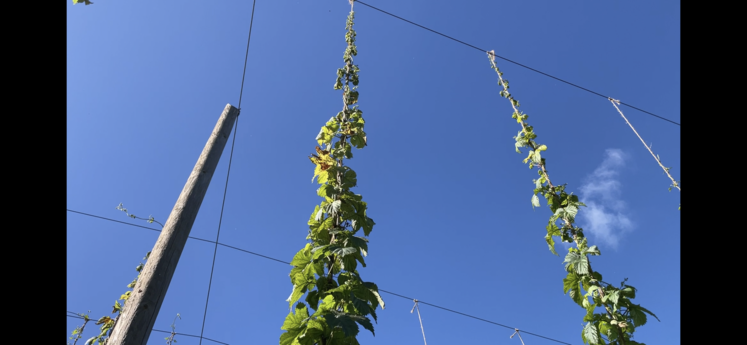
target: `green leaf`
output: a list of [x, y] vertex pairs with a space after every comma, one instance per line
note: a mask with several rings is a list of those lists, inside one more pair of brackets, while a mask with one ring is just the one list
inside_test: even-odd
[[357, 248], [351, 247], [346, 247], [342, 248], [338, 248], [332, 251], [332, 254], [337, 255], [343, 257], [357, 252], [358, 250]]
[[587, 298], [585, 297], [584, 296], [583, 302], [585, 309], [586, 307], [587, 313], [582, 321], [587, 322], [589, 322], [593, 320], [594, 311], [597, 305], [593, 303], [589, 303]]
[[555, 217], [559, 219], [565, 218], [566, 214], [565, 208], [557, 208], [554, 214], [554, 218]]
[[298, 303], [295, 309], [295, 311], [291, 311], [287, 316], [280, 330], [289, 330], [296, 329], [302, 327], [304, 320], [309, 317], [308, 311], [304, 303]]
[[341, 204], [341, 200], [336, 200], [331, 203], [328, 203], [325, 208], [325, 213], [331, 216], [337, 215], [340, 209]]
[[294, 284], [292, 293], [291, 294], [286, 301], [289, 302], [289, 309], [292, 308], [293, 304], [300, 299], [300, 298], [306, 291], [306, 285], [296, 285]]
[[325, 312], [332, 309], [335, 309], [337, 303], [332, 295], [326, 295], [323, 300], [321, 304], [312, 317], [321, 315]]
[[548, 245], [549, 249], [553, 254], [557, 256], [558, 255], [554, 247], [555, 243], [554, 240], [550, 234], [548, 233], [545, 237], [545, 239]]
[[308, 320], [307, 325], [307, 330], [314, 330], [323, 331], [328, 328], [327, 327], [323, 318], [316, 318], [312, 317]]
[[359, 149], [364, 147], [365, 146], [365, 142], [361, 135], [355, 135], [351, 137], [350, 140], [351, 145], [352, 145]]
[[615, 307], [615, 310], [618, 309], [617, 306], [619, 299], [619, 290], [615, 290], [615, 291], [608, 292], [605, 296], [606, 299], [612, 302]]
[[568, 293], [569, 295], [578, 305], [583, 307], [583, 296], [580, 289], [580, 278], [577, 274], [573, 272], [569, 272], [566, 278], [563, 279], [564, 290], [564, 294]]
[[353, 305], [358, 312], [359, 313], [357, 314], [366, 315], [370, 313], [371, 309], [367, 301], [361, 299], [355, 296], [355, 294], [351, 292], [350, 297], [351, 302], [352, 301]]
[[570, 272], [570, 270], [580, 275], [584, 275], [588, 274], [588, 258], [584, 255], [574, 252], [569, 252], [565, 258], [564, 263], [566, 263], [565, 269]]
[[353, 155], [351, 149], [351, 145], [346, 145], [344, 149], [344, 157], [347, 159], [352, 159]]
[[587, 344], [598, 344], [599, 340], [599, 336], [597, 328], [591, 323], [587, 323], [583, 329], [582, 334], [582, 340]]
[[355, 201], [345, 200], [343, 200], [341, 204], [342, 217], [346, 219], [348, 219], [355, 215], [355, 206], [352, 204], [356, 202]]
[[300, 329], [294, 329], [281, 334], [279, 341], [279, 345], [295, 345], [297, 337], [304, 331]]
[[321, 197], [328, 198], [332, 198], [332, 197], [335, 193], [336, 192], [333, 186], [326, 184], [320, 186], [317, 191], [317, 195]]
[[358, 262], [360, 262], [363, 267], [366, 267], [366, 264], [364, 259], [360, 252], [364, 251], [362, 249], [359, 251], [354, 253], [353, 256]]
[[376, 323], [377, 321], [377, 316], [375, 310], [376, 309], [370, 309], [370, 314], [373, 318]]
[[367, 256], [368, 246], [367, 244], [368, 240], [362, 237], [354, 236], [347, 238], [345, 244], [352, 247], [359, 248], [363, 256]]
[[320, 131], [316, 137], [317, 142], [319, 146], [323, 146], [325, 144], [330, 143], [334, 136], [334, 131], [330, 128], [326, 126], [322, 127], [321, 127]]
[[297, 344], [302, 345], [314, 345], [320, 343], [321, 337], [324, 333], [322, 329], [316, 329], [307, 327], [306, 331], [302, 334], [298, 336], [297, 340]]
[[[592, 297], [594, 297], [594, 292], [595, 292], [600, 289], [601, 289], [600, 287], [595, 285], [591, 285], [587, 290], [587, 292], [585, 296]], [[598, 292], [597, 293], [598, 295]]]
[[[322, 220], [325, 212], [325, 209], [323, 208], [319, 208], [316, 214], [315, 213], [315, 218], [314, 218], [316, 222], [318, 222]], [[325, 206], [327, 205], [323, 203], [324, 207]]]
[[368, 330], [375, 336], [374, 328], [369, 319], [364, 317], [365, 318], [355, 319], [355, 321], [366, 329]]
[[641, 326], [646, 324], [647, 322], [647, 318], [646, 314], [635, 305], [628, 307], [628, 309], [630, 317], [635, 325], [636, 326]]
[[348, 169], [350, 170], [345, 171], [343, 178], [343, 183], [342, 187], [344, 188], [348, 188], [355, 187], [357, 184], [357, 174], [352, 169]]
[[[324, 319], [326, 320], [329, 327], [334, 329], [339, 327], [344, 333], [346, 337], [355, 337], [359, 332], [358, 326], [354, 320], [352, 315], [339, 312], [331, 310], [329, 314], [324, 315]], [[361, 317], [355, 317], [358, 318], [363, 318]]]
[[347, 271], [349, 272], [353, 272], [356, 270], [357, 266], [357, 262], [355, 257], [351, 255], [347, 255], [349, 256], [345, 256], [341, 257], [342, 264], [342, 268]]
[[525, 165], [531, 158], [532, 160], [533, 154], [534, 156], [534, 151], [532, 150], [530, 150], [527, 157], [522, 161]]
[[597, 256], [601, 254], [599, 250], [596, 245], [593, 245], [586, 250], [585, 251], [586, 254]]
[[382, 310], [385, 309], [385, 303], [378, 291], [374, 290], [370, 290], [370, 291], [375, 297], [378, 304], [382, 309]]
[[326, 245], [318, 247], [317, 247], [312, 250], [313, 255], [312, 258], [314, 260], [318, 260], [320, 257], [325, 256], [325, 249], [330, 247], [330, 245]]
[[650, 315], [655, 317], [658, 320], [656, 321], [660, 321], [657, 316], [645, 308], [639, 305], [637, 305], [637, 309], [638, 308], [644, 312]]
[[554, 241], [553, 236], [560, 236], [561, 234], [560, 230], [557, 226], [552, 219], [548, 222], [548, 225], [546, 226], [547, 234], [545, 238], [550, 250], [553, 254], [557, 256], [558, 255], [554, 247], [555, 242]]
[[375, 224], [375, 223], [372, 218], [367, 217], [366, 216], [365, 221], [362, 225], [364, 231], [364, 235], [367, 236], [369, 236], [370, 232], [371, 232], [373, 227]]
[[533, 156], [532, 157], [532, 161], [536, 164], [541, 164], [542, 162], [541, 154], [539, 150], [535, 151]]
[[[319, 292], [318, 290], [314, 290], [309, 292], [306, 297], [306, 301], [312, 309], [316, 309], [318, 305], [319, 299]], [[322, 279], [326, 280], [326, 278], [319, 278]]]
[[306, 223], [309, 225], [309, 229], [313, 231], [314, 230], [319, 226], [319, 221], [317, 220], [317, 216], [319, 213], [320, 208], [319, 205], [316, 205], [314, 210], [311, 215], [308, 222]]
[[577, 207], [573, 205], [570, 205], [565, 208], [566, 218], [570, 219], [568, 220], [572, 222], [573, 222], [578, 211], [578, 209]]
[[311, 259], [310, 251], [311, 243], [307, 243], [305, 247], [298, 251], [293, 258], [290, 265], [297, 267], [306, 267], [310, 263]]
[[635, 297], [636, 290], [634, 287], [626, 285], [621, 291], [621, 295], [627, 297], [631, 299], [634, 299]]

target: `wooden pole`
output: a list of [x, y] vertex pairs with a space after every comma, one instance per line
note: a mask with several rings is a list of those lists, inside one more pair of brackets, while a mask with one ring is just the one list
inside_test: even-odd
[[227, 104], [184, 187], [143, 269], [130, 297], [127, 301], [111, 333], [107, 345], [146, 345], [163, 301], [196, 217], [220, 158], [239, 113], [238, 109], [229, 104]]

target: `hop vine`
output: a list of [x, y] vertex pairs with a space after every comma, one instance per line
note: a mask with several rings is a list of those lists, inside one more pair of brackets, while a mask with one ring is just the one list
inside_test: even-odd
[[[108, 316], [104, 316], [98, 319], [95, 323], [95, 325], [100, 325], [100, 330], [99, 334], [88, 339], [83, 345], [96, 345], [94, 344], [105, 345], [125, 305], [126, 301], [130, 298], [132, 290], [128, 290], [117, 299], [111, 310], [115, 317]], [[84, 324], [73, 331], [70, 340], [74, 340], [74, 345], [81, 337], [86, 324], [90, 321], [88, 314], [79, 314], [84, 320]], [[138, 275], [131, 283], [126, 286], [130, 289], [133, 289], [138, 281], [141, 272], [145, 264], [141, 262], [136, 268]], [[142, 259], [147, 262], [150, 252]]]
[[[316, 138], [318, 145], [310, 158], [315, 167], [313, 179], [320, 185], [316, 193], [324, 199], [313, 211], [308, 222], [308, 242], [294, 257], [291, 263], [293, 267], [289, 275], [293, 288], [287, 301], [291, 310], [281, 328], [286, 331], [280, 337], [279, 344], [326, 345], [359, 344], [356, 338], [360, 325], [375, 335], [373, 326], [368, 316], [377, 321], [376, 308], [385, 306], [375, 283], [363, 281], [358, 271], [358, 265], [366, 266], [364, 258], [368, 252], [368, 237], [376, 223], [367, 215], [367, 205], [360, 195], [350, 191], [357, 183], [357, 173], [344, 163], [353, 157], [352, 147], [359, 149], [367, 146], [367, 138], [364, 128], [365, 122], [358, 104], [359, 67], [352, 62], [357, 53], [355, 39], [353, 1], [349, 1], [352, 7], [347, 19], [345, 39], [347, 44], [343, 57], [344, 66], [338, 69], [334, 89], [343, 91], [343, 108], [322, 127]], [[305, 295], [304, 303], [298, 301]]]
[[[577, 247], [569, 249], [564, 261], [567, 276], [563, 280], [563, 291], [570, 296], [573, 301], [586, 310], [581, 337], [585, 344], [610, 344], [629, 345], [644, 344], [632, 340], [636, 328], [647, 323], [647, 314], [656, 317], [653, 313], [641, 306], [632, 302], [636, 295], [637, 289], [627, 283], [627, 278], [617, 287], [603, 281], [600, 273], [592, 270], [589, 257], [602, 255], [596, 245], [589, 246], [582, 228], [574, 225], [579, 208], [585, 206], [577, 196], [565, 191], [566, 185], [554, 185], [550, 179], [542, 152], [547, 151], [547, 146], [536, 143], [537, 135], [532, 127], [527, 123], [528, 115], [518, 110], [520, 103], [509, 93], [509, 84], [496, 64], [494, 51], [489, 51], [488, 56], [492, 68], [498, 75], [498, 83], [502, 88], [499, 95], [509, 100], [514, 112], [512, 116], [522, 128], [514, 138], [516, 153], [521, 153], [521, 148], [529, 148], [528, 156], [522, 161], [532, 169], [537, 167], [539, 178], [532, 181], [535, 185], [531, 201], [532, 207], [540, 207], [539, 195], [543, 196], [553, 214], [549, 219], [545, 239], [550, 251], [556, 255], [554, 238], [559, 237], [563, 242], [574, 243]], [[599, 307], [603, 312], [596, 313]]]

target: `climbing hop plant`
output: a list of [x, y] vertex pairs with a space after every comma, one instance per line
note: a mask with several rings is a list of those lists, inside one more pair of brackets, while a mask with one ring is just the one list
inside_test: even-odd
[[89, 316], [90, 312], [89, 310], [89, 313], [83, 314], [85, 313], [78, 313], [77, 315], [83, 319], [84, 321], [83, 325], [77, 327], [72, 331], [72, 335], [68, 339], [67, 345], [71, 345], [70, 342], [71, 339], [73, 341], [72, 345], [77, 345], [77, 341], [81, 339], [82, 335], [83, 332], [87, 324], [90, 320]]
[[514, 112], [512, 116], [522, 128], [514, 138], [517, 153], [521, 153], [521, 148], [529, 148], [528, 156], [522, 161], [531, 169], [537, 167], [539, 178], [534, 180], [535, 187], [531, 200], [532, 207], [540, 207], [539, 195], [544, 197], [552, 213], [546, 228], [547, 232], [545, 239], [551, 252], [556, 255], [554, 238], [559, 237], [563, 242], [575, 244], [575, 248], [571, 247], [564, 261], [567, 276], [563, 280], [563, 291], [569, 295], [573, 301], [586, 310], [581, 337], [585, 344], [643, 344], [632, 340], [636, 328], [644, 325], [647, 321], [647, 314], [656, 317], [653, 313], [639, 305], [632, 302], [636, 295], [636, 288], [627, 284], [627, 278], [617, 287], [603, 281], [600, 273], [592, 270], [589, 256], [597, 256], [601, 254], [596, 245], [589, 246], [582, 228], [575, 226], [575, 219], [580, 207], [585, 206], [575, 194], [566, 192], [566, 184], [558, 185], [551, 182], [542, 153], [547, 150], [547, 146], [538, 144], [534, 128], [527, 123], [528, 115], [519, 111], [519, 101], [514, 98], [509, 91], [509, 83], [495, 64], [495, 53], [491, 50], [488, 54], [492, 69], [498, 74], [498, 83], [502, 88], [499, 95], [509, 100]]
[[[357, 269], [359, 264], [364, 267], [368, 249], [368, 236], [376, 223], [367, 215], [367, 205], [361, 196], [350, 191], [357, 183], [356, 171], [345, 165], [345, 161], [353, 158], [352, 147], [360, 149], [367, 145], [362, 112], [357, 105], [359, 94], [357, 90], [359, 67], [353, 64], [353, 57], [357, 55], [355, 41], [353, 1], [347, 20], [345, 37], [347, 44], [343, 57], [344, 67], [338, 69], [334, 89], [343, 91], [343, 109], [323, 126], [316, 138], [318, 145], [309, 159], [316, 165], [312, 181], [316, 180], [320, 186], [316, 193], [324, 199], [313, 211], [309, 220], [308, 243], [293, 257], [290, 278], [293, 285], [292, 292], [287, 301], [291, 310], [281, 328], [286, 331], [280, 337], [279, 344], [284, 345], [322, 345], [359, 344], [356, 338], [360, 325], [374, 334], [374, 328], [367, 315], [377, 321], [376, 308], [385, 306], [375, 283], [362, 281]], [[305, 303], [298, 302], [305, 295]]]
[[[100, 330], [99, 334], [87, 340], [84, 345], [93, 345], [97, 344], [102, 345], [106, 344], [113, 328], [116, 323], [127, 300], [130, 298], [132, 290], [128, 290], [116, 300], [111, 313], [116, 317], [104, 316], [98, 319], [95, 323], [95, 325], [100, 325]], [[75, 345], [81, 336], [86, 324], [90, 320], [88, 314], [79, 314], [84, 320], [84, 325], [75, 329], [70, 340], [74, 340]], [[133, 289], [137, 282], [144, 265], [142, 261], [136, 268], [138, 275], [131, 283], [126, 286], [130, 289]], [[147, 261], [150, 254], [149, 251], [142, 260]]]

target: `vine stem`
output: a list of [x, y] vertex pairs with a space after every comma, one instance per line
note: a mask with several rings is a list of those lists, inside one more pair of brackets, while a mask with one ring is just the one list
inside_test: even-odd
[[[624, 345], [625, 343], [621, 326], [615, 324], [615, 328], [618, 333], [619, 342]], [[610, 318], [616, 321], [618, 321], [616, 316], [611, 312], [609, 308], [606, 304], [602, 303], [602, 305], [605, 309]], [[604, 291], [599, 284], [593, 284], [601, 287], [597, 290], [600, 296], [600, 300], [604, 298]], [[587, 255], [587, 260], [589, 273], [593, 278], [593, 272], [590, 261]], [[575, 232], [573, 235], [577, 246], [578, 248], [578, 241], [577, 243]]]
[[77, 336], [74, 341], [73, 345], [76, 345], [78, 340], [82, 337], [83, 332], [86, 326], [86, 325], [90, 320], [88, 317], [88, 315], [83, 314], [79, 314], [85, 316], [83, 325], [80, 327], [80, 331], [78, 332]]
[[[493, 67], [496, 71], [500, 81], [501, 86], [503, 87], [505, 92], [508, 92], [508, 87], [506, 83], [502, 77], [497, 66], [495, 62], [495, 55], [494, 51], [489, 51], [488, 54], [490, 58], [491, 63]], [[573, 228], [572, 223], [565, 217], [560, 219], [564, 220], [565, 225], [569, 227], [575, 243], [578, 249], [580, 249], [579, 239], [576, 232]], [[521, 114], [514, 103], [514, 99], [509, 95], [509, 100], [514, 111], [523, 129], [526, 133], [526, 128], [527, 124], [520, 118]], [[542, 172], [543, 176], [546, 180], [550, 188], [550, 192], [554, 193], [554, 187], [551, 182], [545, 166], [541, 161], [538, 165]], [[615, 327], [618, 333], [619, 337], [619, 344], [625, 345], [625, 340], [623, 336], [623, 332], [621, 328], [618, 323]], [[610, 318], [617, 321], [617, 319], [606, 304], [602, 302], [602, 305], [605, 309]], [[532, 150], [536, 150], [537, 146], [535, 142], [531, 139], [527, 137], [527, 142]], [[587, 260], [589, 275], [593, 278], [593, 271], [591, 268], [591, 264], [588, 255], [584, 255]], [[604, 297], [604, 292], [601, 288], [598, 291], [600, 295], [600, 299]], [[597, 284], [592, 282], [592, 285], [600, 286]], [[613, 101], [613, 105], [617, 108], [617, 107]], [[629, 126], [631, 124], [628, 122]], [[660, 166], [662, 164], [659, 162]], [[522, 342], [523, 345], [523, 339]]]
[[[554, 187], [550, 180], [549, 176], [543, 163], [539, 163], [538, 165], [541, 169], [546, 180], [552, 192], [554, 189]], [[487, 52], [491, 58], [491, 63], [496, 70], [498, 69], [495, 63], [495, 55], [494, 51]], [[500, 73], [497, 74], [502, 85], [507, 92], [508, 88]], [[512, 107], [517, 116], [520, 116], [520, 113], [512, 101], [510, 101]], [[532, 149], [536, 151], [536, 145], [529, 139], [528, 141]], [[525, 131], [526, 125], [524, 121], [520, 119], [520, 124]]]
[[671, 175], [666, 167], [662, 163], [658, 157], [654, 154], [649, 145], [646, 144], [646, 143], [632, 125], [624, 115], [617, 105], [620, 101], [612, 98], [608, 98], [608, 99], [616, 109], [637, 136], [653, 157], [662, 168], [667, 175], [671, 179], [674, 187], [681, 191], [680, 187], [673, 177]]
[[[350, 66], [352, 63], [352, 56], [350, 56], [350, 62], [346, 62], [345, 71], [346, 73], [345, 84], [343, 88], [343, 120], [347, 119], [349, 109], [348, 106], [348, 96], [350, 91], [349, 82], [350, 82], [349, 78]], [[333, 275], [335, 262], [337, 257], [335, 254], [329, 257], [329, 263], [327, 277], [329, 283], [333, 283]], [[341, 224], [341, 216], [338, 214], [337, 214], [331, 216], [335, 217], [334, 228], [337, 229]], [[347, 138], [344, 134], [340, 139], [340, 146], [344, 150]], [[340, 171], [337, 171], [336, 177], [338, 185], [342, 185], [342, 175]], [[337, 166], [342, 167], [344, 157], [337, 160]], [[323, 336], [321, 339], [321, 345], [327, 345], [327, 339]], [[331, 234], [330, 244], [335, 243], [335, 234]], [[351, 14], [353, 11], [353, 0], [349, 0], [351, 7]], [[336, 196], [334, 200], [340, 200], [340, 196]], [[347, 46], [351, 46], [349, 42]]]

